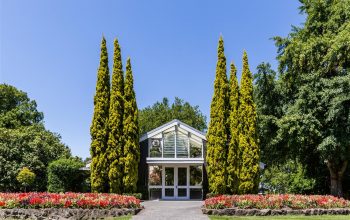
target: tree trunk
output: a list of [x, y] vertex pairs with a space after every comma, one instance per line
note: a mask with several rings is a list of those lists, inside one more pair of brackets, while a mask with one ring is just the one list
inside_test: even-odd
[[331, 182], [331, 193], [333, 196], [342, 197], [343, 197], [343, 188], [342, 186], [343, 176], [347, 167], [348, 163], [348, 161], [347, 160], [342, 162], [341, 167], [337, 168], [334, 163], [333, 163], [330, 161], [326, 161], [327, 165], [328, 168], [330, 172]]

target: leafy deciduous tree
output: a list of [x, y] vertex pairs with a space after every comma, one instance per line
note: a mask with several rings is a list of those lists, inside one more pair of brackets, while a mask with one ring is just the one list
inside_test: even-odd
[[139, 118], [140, 134], [143, 134], [168, 122], [174, 119], [177, 119], [201, 131], [203, 131], [207, 128], [206, 123], [206, 118], [199, 109], [199, 106], [193, 106], [189, 103], [175, 96], [175, 100], [173, 104], [169, 105], [169, 102], [167, 98], [163, 98], [162, 102], [157, 102], [151, 106], [149, 106], [139, 111]]
[[69, 148], [60, 142], [60, 136], [45, 129], [43, 122], [43, 114], [36, 109], [36, 105], [34, 100], [30, 100], [26, 93], [19, 90], [12, 86], [4, 84], [0, 84], [0, 135], [0, 191], [20, 191], [21, 185], [16, 181], [16, 177], [20, 169], [24, 167], [28, 167], [37, 175], [30, 189], [37, 191], [45, 191], [47, 184], [47, 167], [50, 162], [61, 157], [70, 157], [70, 152]]
[[43, 113], [37, 110], [37, 105], [35, 101], [28, 98], [27, 94], [19, 90], [12, 86], [5, 84], [0, 84], [0, 127], [7, 128], [17, 128], [21, 126], [30, 126], [30, 125], [42, 122], [43, 118]]
[[279, 127], [275, 141], [287, 149], [291, 149], [289, 154], [297, 154], [304, 165], [310, 170], [314, 169], [313, 162], [323, 163], [328, 168], [331, 181], [331, 194], [338, 196], [343, 196], [343, 178], [348, 168], [350, 156], [350, 148], [349, 139], [350, 131], [349, 100], [350, 94], [348, 88], [349, 83], [350, 51], [350, 1], [329, 0], [311, 1], [301, 0], [301, 11], [307, 13], [306, 22], [302, 27], [293, 29], [292, 33], [287, 38], [275, 37], [278, 50], [279, 69], [281, 73], [284, 91], [288, 98], [284, 107], [286, 114], [277, 122]]

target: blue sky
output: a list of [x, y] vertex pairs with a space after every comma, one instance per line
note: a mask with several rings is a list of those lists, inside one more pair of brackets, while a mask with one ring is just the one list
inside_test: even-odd
[[215, 72], [217, 43], [220, 33], [224, 38], [227, 61], [234, 61], [238, 68], [240, 78], [241, 62], [243, 50], [247, 51], [252, 72], [260, 62], [270, 62], [275, 69], [276, 65], [276, 49], [273, 42], [270, 38], [277, 35], [286, 36], [291, 29], [291, 25], [301, 25], [305, 17], [299, 13], [297, 0], [247, 0], [223, 1], [185, 0], [113, 1], [59, 0], [53, 1], [41, 0], [22, 1], [16, 0], [0, 0], [0, 82], [10, 84], [28, 93], [29, 97], [37, 101], [38, 109], [44, 112], [46, 128], [63, 136], [61, 140], [70, 147], [73, 154], [84, 158], [89, 156], [90, 135], [89, 131], [93, 110], [93, 100], [102, 34], [106, 37], [110, 58], [110, 66], [112, 62], [113, 39], [117, 37], [121, 45], [123, 61], [129, 56], [132, 62], [137, 100], [139, 108], [143, 108], [165, 97], [169, 97], [171, 101], [177, 96], [199, 107], [204, 114], [209, 116]]

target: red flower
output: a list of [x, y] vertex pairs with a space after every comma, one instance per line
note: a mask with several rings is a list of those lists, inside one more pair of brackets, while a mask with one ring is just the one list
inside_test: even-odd
[[68, 201], [65, 201], [64, 207], [66, 208], [72, 206], [72, 202], [70, 200], [66, 200]]

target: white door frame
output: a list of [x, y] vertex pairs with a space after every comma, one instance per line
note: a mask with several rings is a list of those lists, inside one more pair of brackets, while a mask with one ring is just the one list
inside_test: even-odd
[[[174, 199], [179, 200], [183, 199], [186, 200], [190, 198], [189, 196], [190, 174], [189, 169], [189, 165], [184, 165], [178, 164], [180, 165], [163, 165], [162, 180], [162, 199]], [[165, 169], [168, 168], [173, 168], [174, 170], [174, 185], [170, 186], [165, 186]], [[178, 168], [186, 168], [187, 172], [186, 173], [186, 185], [184, 186], [178, 186]], [[173, 189], [174, 191], [174, 196], [169, 197], [165, 196], [165, 189]], [[178, 196], [178, 189], [186, 189], [186, 197], [182, 197]]]

